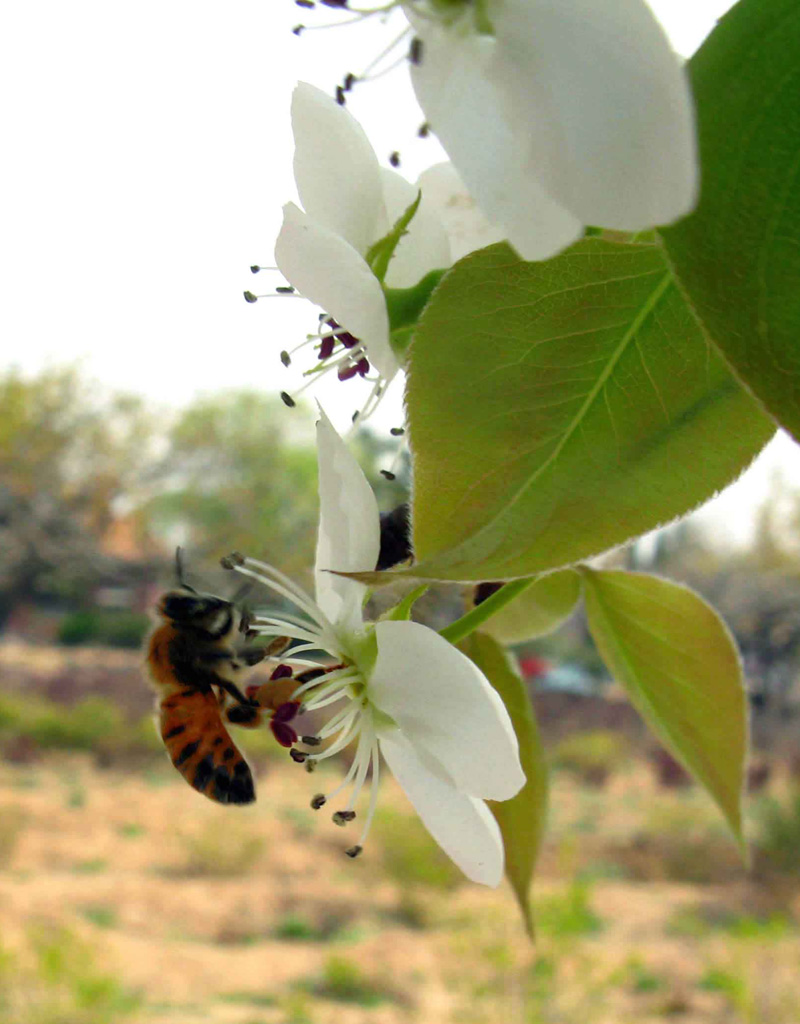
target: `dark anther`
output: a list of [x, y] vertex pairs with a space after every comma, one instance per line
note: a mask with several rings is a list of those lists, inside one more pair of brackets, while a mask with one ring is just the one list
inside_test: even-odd
[[345, 9], [348, 7], [348, 0], [319, 0], [324, 5], [332, 8]]
[[280, 394], [280, 398], [285, 405], [290, 408], [294, 408], [296, 405], [295, 401], [287, 392], [283, 391]]
[[385, 479], [389, 481], [393, 481], [396, 479], [396, 475], [392, 472], [388, 470], [382, 469], [381, 468], [380, 473]]
[[400, 166], [400, 155], [398, 151], [393, 151], [389, 157], [389, 162], [392, 167], [396, 168]]
[[298, 24], [292, 28], [292, 33], [297, 36], [301, 34], [305, 27], [304, 25]]
[[261, 269], [262, 268], [258, 265], [250, 265], [250, 270], [252, 274], [257, 274]]
[[427, 138], [429, 134], [430, 130], [430, 126], [426, 121], [418, 128], [417, 134], [419, 138]]
[[345, 851], [346, 855], [352, 859], [356, 858], [362, 853], [363, 847], [359, 845], [355, 845]]
[[[350, 333], [348, 332], [343, 332], [337, 336], [339, 341], [347, 348], [352, 348], [359, 344], [359, 340]], [[339, 325], [335, 325], [333, 329], [337, 329]]]
[[409, 52], [409, 59], [412, 64], [419, 65], [421, 62], [423, 50], [423, 45], [422, 40], [418, 37], [414, 37], [411, 42]]
[[361, 357], [356, 364], [356, 372], [364, 378], [370, 370], [370, 365], [368, 359], [365, 357]]
[[220, 559], [220, 564], [223, 569], [230, 570], [245, 563], [245, 557], [237, 551], [235, 551]]
[[[304, 683], [309, 682], [326, 674], [326, 668], [311, 668], [297, 674], [297, 681], [300, 683]], [[338, 668], [344, 667], [342, 665], [338, 665], [333, 667]]]
[[293, 748], [294, 744], [298, 742], [298, 736], [296, 732], [290, 725], [283, 721], [276, 721], [274, 717], [270, 722], [270, 728], [274, 737], [281, 747], [288, 748]]
[[270, 677], [270, 681], [278, 679], [291, 677], [293, 673], [291, 666], [284, 664], [280, 664], [275, 668]]
[[405, 428], [401, 427], [394, 427], [390, 429], [390, 433], [392, 436], [399, 437], [405, 435]]
[[320, 737], [312, 735], [305, 735], [301, 737], [302, 743], [306, 745], [314, 747], [320, 745], [322, 741], [321, 741]]
[[339, 105], [344, 106], [346, 101], [345, 91], [341, 85], [337, 85], [336, 89], [335, 94], [336, 101]]
[[380, 514], [380, 546], [378, 560], [375, 569], [380, 570], [388, 569], [397, 564], [406, 561], [412, 554], [410, 535], [409, 506], [405, 503], [398, 506], [391, 511]]
[[336, 811], [332, 816], [333, 823], [342, 827], [356, 818], [356, 812], [352, 810], [347, 810], [345, 811]]
[[357, 76], [351, 73], [347, 73], [344, 78], [343, 83], [343, 87], [346, 92], [351, 91], [353, 87], [357, 80]]
[[249, 290], [245, 290], [243, 294], [245, 301], [251, 304], [258, 302], [258, 297]]
[[482, 582], [475, 587], [474, 598], [474, 603], [477, 607], [502, 588], [503, 584], [499, 582]]
[[342, 366], [337, 372], [338, 379], [341, 381], [345, 381], [354, 378], [358, 372], [357, 366], [352, 364], [349, 366]]
[[360, 411], [356, 410], [352, 415], [351, 418], [351, 422], [355, 423], [358, 419], [360, 415]]
[[319, 350], [318, 358], [321, 360], [327, 360], [332, 354], [335, 346], [336, 340], [335, 336], [329, 335], [322, 339]]
[[340, 329], [340, 324], [331, 317], [326, 315], [323, 312], [320, 316], [320, 320], [325, 322], [326, 326], [330, 327], [331, 329], [335, 331]]
[[288, 352], [284, 349], [280, 354], [280, 359], [284, 367], [288, 368], [291, 364], [291, 359]]
[[276, 286], [276, 293], [283, 294], [292, 294], [295, 292], [295, 288], [289, 284], [284, 286]]
[[290, 751], [290, 755], [293, 760], [297, 763], [301, 764], [306, 762], [308, 755], [304, 752], [300, 751], [293, 747]]
[[317, 810], [321, 809], [326, 803], [326, 798], [324, 794], [316, 794], [310, 802], [311, 809]]
[[298, 701], [287, 701], [274, 711], [272, 720], [273, 724], [284, 724], [293, 720], [296, 716], [300, 705]]
[[315, 5], [313, 0], [295, 0], [296, 5], [303, 8], [309, 9], [313, 9]]
[[312, 773], [316, 770], [316, 766], [317, 762], [314, 760], [307, 760], [304, 765], [304, 768], [307, 773]]

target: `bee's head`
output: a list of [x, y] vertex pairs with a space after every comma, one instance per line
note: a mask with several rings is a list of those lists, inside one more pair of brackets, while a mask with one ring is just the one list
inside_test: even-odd
[[185, 580], [181, 547], [176, 549], [175, 564], [178, 586], [162, 595], [156, 607], [157, 614], [178, 628], [191, 631], [200, 638], [206, 640], [228, 639], [230, 635], [239, 630], [249, 618], [237, 609], [237, 596], [231, 601], [209, 594], [199, 592]]
[[191, 630], [206, 639], [220, 639], [238, 628], [238, 616], [231, 602], [215, 596], [201, 593], [183, 587], [164, 593], [157, 604], [157, 614], [177, 627]]

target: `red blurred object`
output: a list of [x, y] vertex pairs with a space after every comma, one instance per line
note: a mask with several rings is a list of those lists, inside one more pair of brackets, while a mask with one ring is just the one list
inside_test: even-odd
[[534, 655], [530, 655], [520, 659], [519, 663], [522, 674], [527, 679], [536, 679], [544, 676], [552, 669], [552, 663], [546, 659]]

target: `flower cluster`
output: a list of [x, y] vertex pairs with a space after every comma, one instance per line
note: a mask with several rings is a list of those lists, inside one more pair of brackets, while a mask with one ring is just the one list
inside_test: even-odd
[[[320, 517], [315, 576], [316, 598], [311, 597], [275, 568], [250, 558], [232, 555], [226, 564], [255, 579], [295, 607], [296, 614], [257, 614], [250, 625], [261, 633], [289, 637], [300, 643], [290, 650], [287, 662], [255, 696], [274, 712], [270, 725], [278, 741], [290, 747], [292, 758], [310, 768], [355, 743], [355, 756], [345, 778], [329, 792], [314, 795], [310, 804], [318, 810], [349, 790], [349, 797], [332, 815], [338, 825], [355, 819], [358, 799], [370, 776], [367, 814], [357, 842], [346, 851], [352, 857], [361, 852], [375, 812], [381, 761], [385, 761], [434, 838], [471, 880], [496, 886], [502, 878], [504, 854], [499, 828], [485, 801], [510, 799], [524, 783], [515, 732], [503, 703], [477, 666], [431, 628], [409, 621], [364, 622], [362, 608], [366, 590], [362, 584], [339, 574], [375, 565], [380, 545], [378, 509], [371, 488], [352, 455], [323, 413], [317, 426], [320, 494]], [[314, 735], [298, 736], [297, 723], [304, 712], [330, 710], [330, 718]], [[312, 651], [326, 653], [332, 665], [321, 670], [319, 662], [302, 660]]]
[[[675, 220], [689, 212], [697, 201], [698, 175], [693, 104], [685, 69], [645, 0], [400, 0], [379, 10], [401, 10], [407, 20], [408, 58], [412, 83], [429, 128], [437, 135], [468, 189], [490, 221], [497, 225], [525, 260], [547, 259], [579, 237], [586, 224], [635, 232]], [[346, 2], [337, 6], [357, 16], [360, 11]], [[359, 13], [366, 18], [377, 12], [372, 7]]]
[[[393, 335], [407, 325], [392, 320], [391, 295], [417, 288], [433, 272], [442, 271], [451, 264], [450, 243], [441, 219], [419, 183], [412, 185], [391, 168], [381, 168], [375, 153], [361, 126], [344, 108], [311, 84], [300, 83], [293, 92], [292, 123], [295, 144], [294, 174], [302, 209], [290, 201], [283, 208], [283, 223], [275, 247], [276, 265], [293, 290], [323, 309], [319, 331], [309, 336], [303, 346], [314, 345], [318, 363], [310, 370], [315, 381], [321, 372], [335, 371], [341, 381], [360, 376], [374, 384], [361, 418], [371, 411], [401, 366]], [[408, 213], [408, 223], [393, 231]]]

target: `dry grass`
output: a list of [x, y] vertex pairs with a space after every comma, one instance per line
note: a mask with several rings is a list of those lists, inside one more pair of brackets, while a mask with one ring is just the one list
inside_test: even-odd
[[[707, 866], [724, 841], [714, 812], [699, 794], [658, 794], [646, 767], [628, 770], [599, 793], [562, 774], [555, 782], [553, 828], [537, 890], [541, 936], [536, 951], [527, 944], [508, 891], [491, 892], [461, 883], [442, 867], [394, 786], [384, 788], [384, 810], [362, 860], [343, 857], [349, 834], [302, 808], [322, 780], [281, 764], [260, 780], [259, 802], [252, 808], [220, 808], [194, 794], [166, 764], [145, 774], [98, 770], [89, 754], [49, 755], [43, 764], [4, 766], [0, 772], [0, 805], [14, 817], [14, 841], [7, 843], [0, 871], [0, 896], [5, 910], [2, 939], [9, 956], [26, 959], [26, 988], [42, 997], [13, 1024], [50, 1024], [40, 1011], [52, 994], [31, 950], [43, 927], [83, 973], [72, 985], [100, 993], [84, 1018], [92, 1024], [159, 1024], [194, 1019], [220, 1024], [350, 1024], [418, 1021], [422, 1024], [483, 1024], [506, 1018], [514, 1024], [605, 1024], [673, 1019], [690, 1024], [721, 1021], [795, 1024], [800, 1015], [796, 978], [800, 959], [795, 883], [782, 876], [778, 909], [772, 888], [723, 863], [720, 879], [675, 880], [671, 856], [680, 832]], [[646, 835], [657, 858], [659, 828], [667, 858], [649, 869], [622, 856]], [[14, 971], [5, 972], [6, 997], [14, 996]]]

